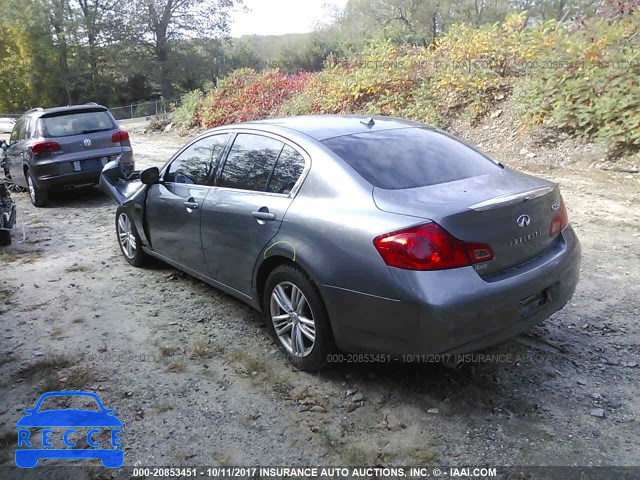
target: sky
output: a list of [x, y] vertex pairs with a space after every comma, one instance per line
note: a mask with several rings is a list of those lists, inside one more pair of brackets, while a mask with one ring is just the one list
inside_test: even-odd
[[232, 14], [231, 37], [254, 34], [259, 35], [279, 35], [287, 33], [303, 33], [313, 31], [317, 22], [327, 23], [331, 18], [330, 14], [331, 8], [337, 7], [341, 9], [346, 5], [347, 0], [244, 0], [247, 11], [236, 11]]

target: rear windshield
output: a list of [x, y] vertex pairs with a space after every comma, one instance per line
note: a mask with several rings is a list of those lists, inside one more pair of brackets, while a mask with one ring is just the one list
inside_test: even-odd
[[56, 137], [85, 134], [114, 129], [116, 126], [110, 114], [106, 111], [90, 111], [88, 112], [71, 112], [53, 116], [45, 117], [41, 118], [47, 137]]
[[405, 189], [433, 185], [494, 172], [499, 166], [477, 152], [444, 134], [422, 128], [408, 128], [349, 135], [326, 139], [321, 142], [339, 156], [371, 184], [382, 189]]

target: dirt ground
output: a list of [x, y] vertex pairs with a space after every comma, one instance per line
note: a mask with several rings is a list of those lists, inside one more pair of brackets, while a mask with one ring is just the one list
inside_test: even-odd
[[[96, 392], [124, 423], [125, 465], [617, 465], [640, 465], [640, 365], [640, 174], [605, 171], [596, 146], [574, 141], [519, 136], [507, 110], [470, 129], [460, 123], [451, 130], [482, 147], [505, 164], [558, 182], [583, 248], [583, 268], [577, 292], [568, 306], [532, 331], [486, 352], [458, 370], [435, 364], [336, 364], [317, 375], [298, 372], [286, 365], [256, 313], [238, 301], [161, 263], [144, 270], [128, 266], [117, 249], [114, 224], [115, 204], [94, 188], [55, 196], [48, 208], [34, 209], [25, 193], [14, 195], [27, 230], [24, 244], [16, 231], [13, 245], [0, 249], [0, 464], [11, 465], [17, 441], [15, 424], [24, 409], [32, 407], [43, 392], [50, 390], [86, 390]], [[170, 133], [144, 135], [134, 131], [132, 137], [138, 163], [161, 165], [185, 139]]]

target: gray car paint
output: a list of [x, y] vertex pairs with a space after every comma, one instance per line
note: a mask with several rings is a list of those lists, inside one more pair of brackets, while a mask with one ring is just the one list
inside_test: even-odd
[[[114, 128], [105, 131], [61, 137], [54, 137], [36, 134], [11, 141], [7, 154], [9, 170], [13, 180], [18, 186], [27, 187], [25, 172], [30, 169], [34, 174], [36, 184], [41, 188], [50, 188], [54, 186], [62, 186], [95, 183], [99, 182], [101, 167], [88, 171], [77, 171], [72, 162], [96, 158], [112, 158], [120, 155], [120, 163], [130, 170], [134, 168], [132, 149], [129, 141], [114, 144], [111, 140], [112, 135], [120, 130], [113, 116]], [[23, 115], [17, 122], [23, 122], [30, 126], [31, 131], [43, 133], [40, 128], [34, 129], [41, 118], [51, 115], [88, 111], [108, 111], [103, 107], [91, 104], [47, 109], [33, 109]], [[61, 145], [62, 151], [43, 154], [36, 156], [31, 153], [30, 146], [43, 141], [55, 141]], [[90, 145], [85, 145], [85, 140], [90, 140]]]
[[[466, 352], [494, 344], [530, 328], [564, 306], [572, 296], [579, 278], [580, 244], [570, 224], [553, 240], [547, 235], [552, 213], [551, 205], [559, 200], [559, 191], [554, 184], [504, 168], [494, 174], [418, 189], [386, 191], [374, 188], [318, 140], [335, 135], [372, 131], [362, 116], [314, 116], [256, 122], [216, 128], [204, 134], [248, 132], [279, 137], [294, 145], [308, 163], [292, 194], [281, 196], [209, 186], [196, 194], [202, 199], [201, 214], [175, 217], [164, 210], [165, 225], [157, 228], [174, 231], [174, 237], [156, 248], [153, 216], [164, 211], [156, 202], [167, 185], [139, 186], [114, 178], [118, 164], [105, 166], [101, 185], [128, 211], [140, 234], [145, 251], [250, 304], [261, 310], [261, 292], [267, 273], [281, 263], [293, 261], [309, 275], [319, 289], [328, 312], [337, 347], [351, 351], [374, 351], [396, 354], [417, 353]], [[491, 243], [500, 259], [484, 269], [472, 266], [440, 271], [414, 271], [387, 267], [372, 243], [377, 235], [435, 220], [460, 239]], [[531, 229], [545, 229], [547, 239], [507, 248], [514, 234], [515, 213], [528, 213], [536, 220]], [[524, 300], [544, 290], [551, 294], [548, 304], [522, 316]], [[423, 125], [392, 118], [376, 118], [373, 130]], [[252, 213], [265, 208], [276, 214], [276, 220], [266, 222], [253, 217]], [[166, 248], [166, 244], [182, 242], [189, 247], [178, 254]], [[195, 196], [192, 190], [176, 196]], [[470, 207], [486, 202], [486, 209]], [[546, 190], [543, 196], [526, 193]], [[200, 236], [195, 234], [201, 223]]]
[[[487, 263], [479, 272], [483, 276], [494, 274], [533, 258], [549, 247], [553, 240], [549, 235], [549, 223], [553, 213], [552, 206], [561, 202], [558, 188], [550, 182], [504, 168], [494, 173], [426, 187], [401, 190], [386, 190], [375, 187], [373, 194], [376, 205], [382, 210], [430, 219], [436, 222], [456, 237], [464, 241], [485, 243], [491, 245], [496, 257], [493, 261]], [[487, 191], [513, 194], [518, 201], [505, 204], [498, 201], [479, 211], [469, 207], [487, 199]], [[510, 241], [520, 238], [525, 231], [517, 225], [516, 218], [525, 213], [531, 217], [531, 226], [525, 232], [536, 232], [536, 238], [511, 246]], [[535, 196], [530, 193], [537, 190], [547, 193], [541, 196]]]

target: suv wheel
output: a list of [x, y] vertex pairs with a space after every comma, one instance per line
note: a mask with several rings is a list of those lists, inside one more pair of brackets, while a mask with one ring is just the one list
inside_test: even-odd
[[33, 205], [37, 207], [44, 207], [48, 202], [48, 193], [46, 190], [39, 188], [36, 184], [32, 174], [30, 170], [28, 170], [26, 176], [30, 199]]
[[291, 363], [298, 369], [308, 371], [319, 371], [327, 362], [327, 355], [333, 350], [333, 338], [326, 309], [317, 288], [303, 271], [291, 265], [282, 265], [274, 270], [268, 277], [264, 291], [263, 304], [267, 324], [276, 342]]

